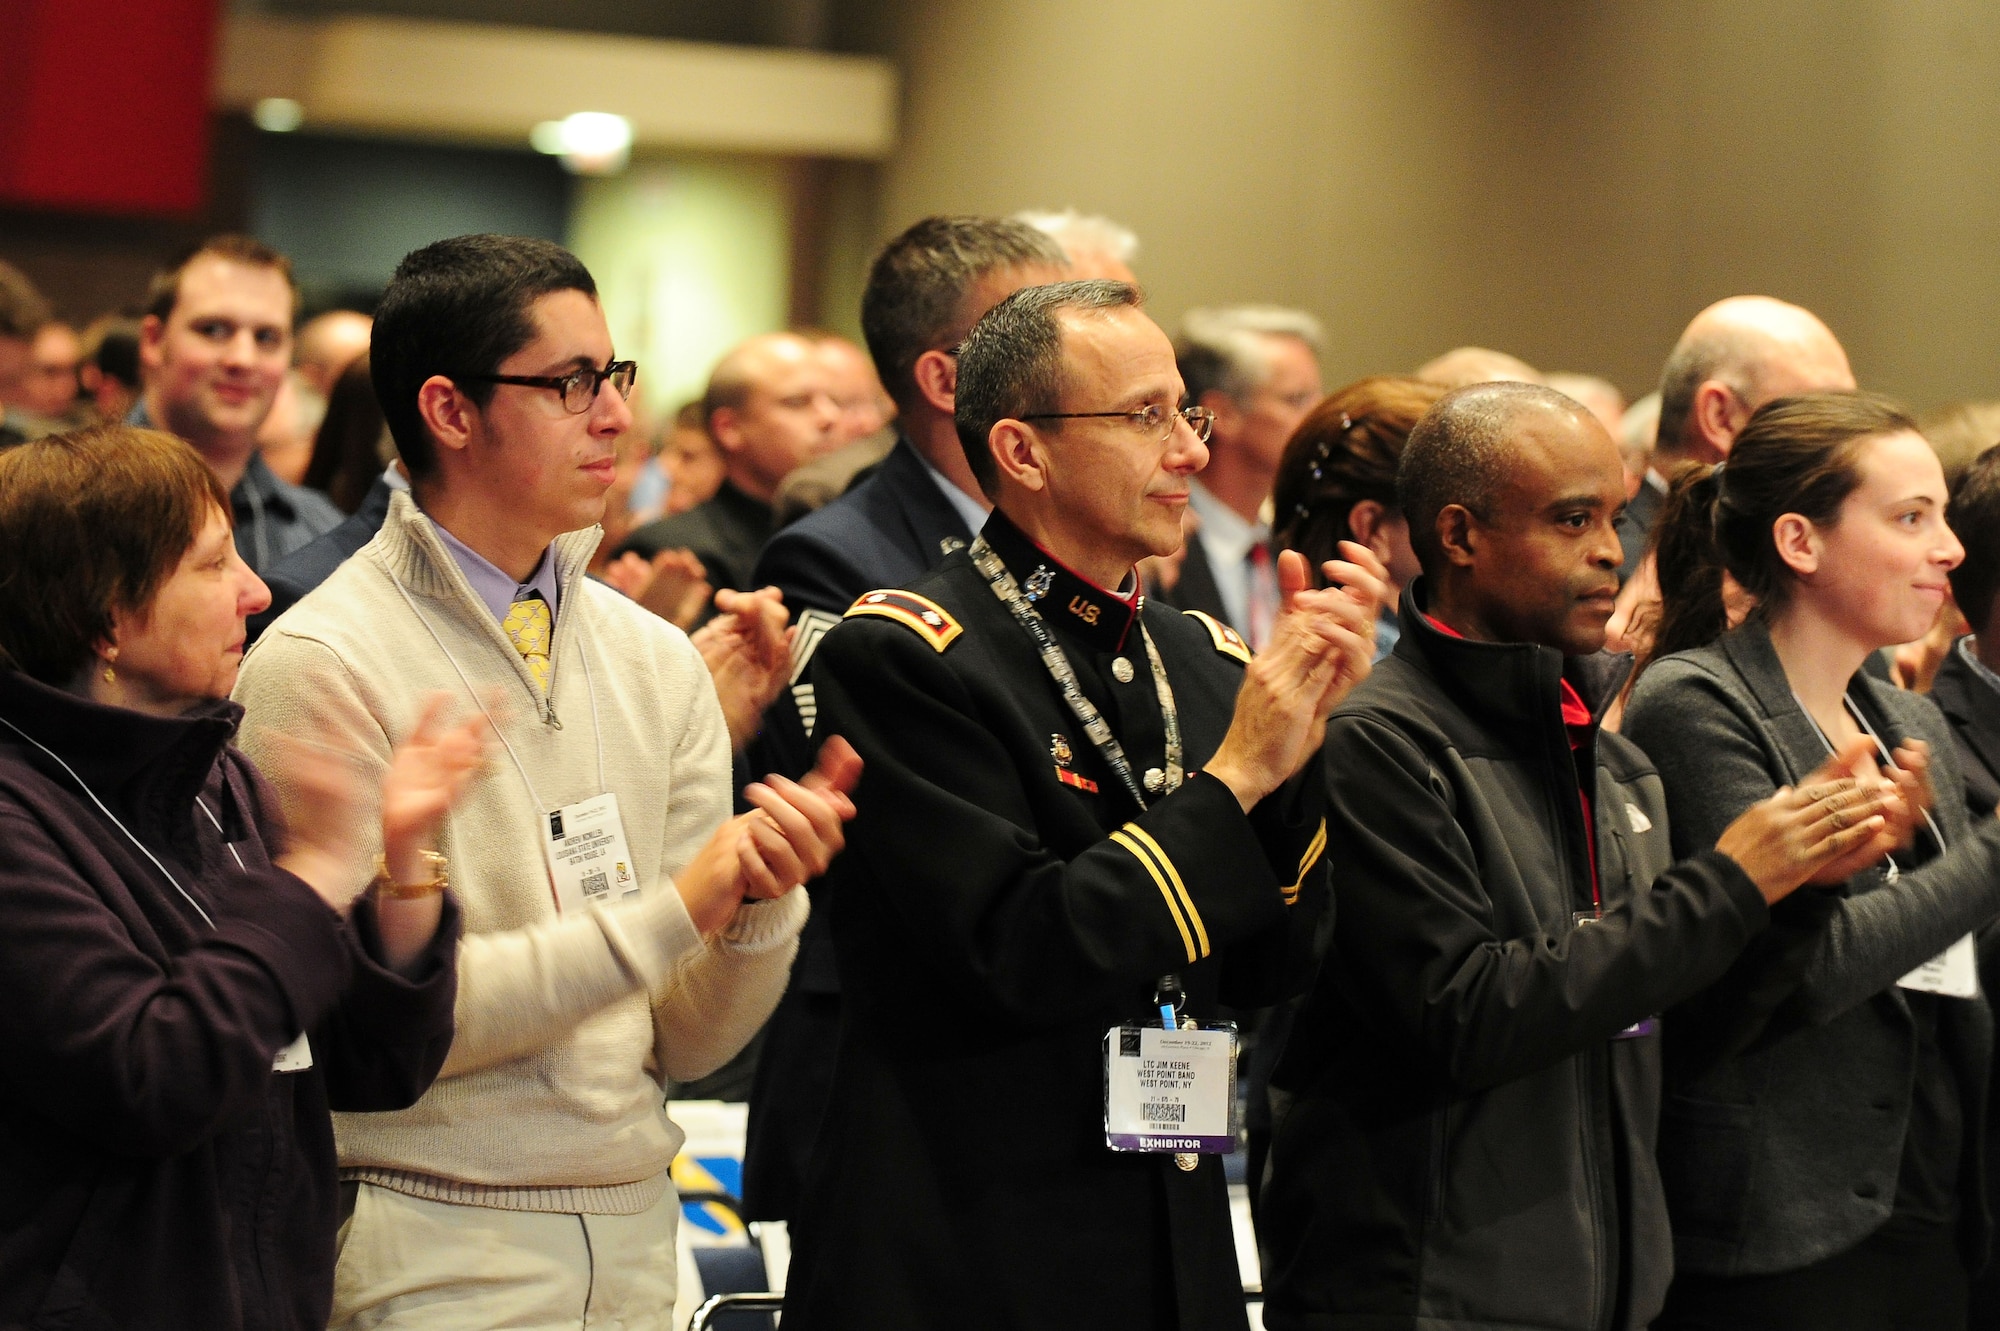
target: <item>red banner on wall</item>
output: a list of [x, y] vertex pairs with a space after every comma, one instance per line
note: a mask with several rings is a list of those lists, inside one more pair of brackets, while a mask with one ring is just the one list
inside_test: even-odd
[[81, 212], [192, 216], [203, 207], [207, 191], [211, 85], [217, 38], [217, 0], [0, 0], [0, 191], [0, 203]]

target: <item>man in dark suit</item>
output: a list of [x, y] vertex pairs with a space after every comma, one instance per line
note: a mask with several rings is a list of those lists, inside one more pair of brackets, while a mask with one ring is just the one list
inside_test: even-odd
[[1186, 549], [1176, 585], [1164, 598], [1180, 608], [1202, 610], [1243, 633], [1254, 649], [1262, 646], [1277, 609], [1275, 564], [1265, 512], [1286, 441], [1323, 394], [1318, 361], [1320, 323], [1303, 312], [1262, 305], [1192, 310], [1185, 317], [1175, 353], [1191, 404], [1214, 412], [1210, 464], [1192, 484], [1190, 507], [1197, 523]]
[[[791, 684], [766, 714], [765, 732], [752, 754], [754, 770], [800, 775], [811, 767], [817, 706], [807, 667], [822, 636], [861, 595], [875, 588], [911, 583], [971, 541], [988, 508], [957, 439], [953, 422], [957, 346], [987, 310], [1017, 288], [1062, 280], [1066, 260], [1056, 242], [1024, 223], [983, 217], [926, 217], [889, 243], [873, 264], [862, 302], [862, 321], [871, 356], [897, 409], [900, 438], [880, 467], [845, 495], [781, 531], [763, 550], [752, 584], [778, 586], [797, 626]], [[826, 901], [820, 899], [804, 934], [786, 995], [768, 1027], [751, 1100], [743, 1189], [750, 1216], [789, 1219], [825, 1101], [839, 1021], [839, 983], [833, 965]]]
[[392, 464], [371, 486], [358, 509], [338, 526], [283, 558], [261, 575], [271, 593], [271, 602], [265, 611], [250, 617], [247, 624], [248, 643], [254, 643], [267, 626], [305, 595], [319, 586], [339, 565], [373, 539], [385, 521], [393, 492], [410, 488], [399, 462]]
[[2000, 450], [1988, 450], [1970, 465], [1952, 492], [1947, 521], [1964, 546], [1965, 558], [1950, 574], [1954, 596], [1960, 610], [1976, 632], [1955, 642], [1935, 676], [1930, 696], [1944, 714], [1954, 735], [1968, 808], [1975, 819], [1991, 818], [2000, 802], [2000, 619], [1994, 612], [2000, 605]]

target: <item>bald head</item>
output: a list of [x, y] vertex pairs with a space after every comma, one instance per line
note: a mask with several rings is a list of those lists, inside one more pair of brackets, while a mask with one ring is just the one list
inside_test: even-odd
[[1542, 374], [1524, 361], [1507, 353], [1483, 347], [1466, 346], [1453, 349], [1419, 367], [1412, 377], [1448, 388], [1457, 388], [1477, 384], [1503, 381], [1536, 384], [1544, 383]]
[[316, 316], [301, 327], [295, 340], [295, 368], [302, 379], [322, 396], [330, 394], [333, 385], [346, 368], [368, 352], [373, 322], [369, 316], [350, 310], [335, 310]]
[[812, 341], [791, 332], [756, 335], [727, 352], [711, 373], [704, 400], [710, 434], [723, 451], [729, 480], [752, 497], [768, 503], [782, 479], [798, 466], [838, 445], [841, 414], [829, 365]]
[[1681, 336], [1663, 369], [1657, 451], [1663, 467], [1724, 460], [1736, 435], [1757, 407], [1777, 397], [1820, 391], [1854, 390], [1856, 384], [1844, 350], [1827, 326], [1807, 309], [1765, 296], [1738, 296], [1719, 301], [1700, 312]]

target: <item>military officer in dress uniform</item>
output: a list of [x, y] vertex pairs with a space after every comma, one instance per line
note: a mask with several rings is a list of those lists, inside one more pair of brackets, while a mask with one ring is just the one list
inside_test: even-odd
[[1169, 341], [1125, 284], [1090, 280], [1022, 289], [981, 319], [959, 354], [955, 418], [968, 461], [996, 508], [974, 543], [907, 588], [863, 594], [813, 660], [823, 732], [847, 736], [869, 770], [829, 899], [844, 1001], [833, 1087], [794, 1224], [786, 1328], [1242, 1328], [1246, 1321], [1218, 1150], [1233, 1145], [1231, 1032], [1213, 1029], [1217, 1006], [1266, 1004], [1306, 982], [1314, 930], [1328, 909], [1320, 781], [1298, 776], [1318, 748], [1327, 712], [1367, 671], [1383, 570], [1358, 546], [1324, 569], [1333, 585], [1313, 590], [1299, 556], [1284, 559], [1284, 605], [1267, 651], [1253, 661], [1240, 636], [1216, 621], [1145, 604], [1132, 572], [1137, 559], [1177, 549], [1189, 477], [1206, 462], [1207, 413], [1178, 409], [1182, 388]]

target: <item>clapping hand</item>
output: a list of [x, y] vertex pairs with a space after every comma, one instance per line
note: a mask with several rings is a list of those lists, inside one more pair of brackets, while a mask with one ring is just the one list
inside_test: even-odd
[[715, 594], [716, 605], [723, 613], [690, 637], [711, 673], [734, 748], [741, 751], [758, 733], [764, 712], [776, 698], [790, 676], [791, 648], [798, 629], [789, 625], [789, 613], [777, 588], [767, 587], [754, 592], [720, 591]]

